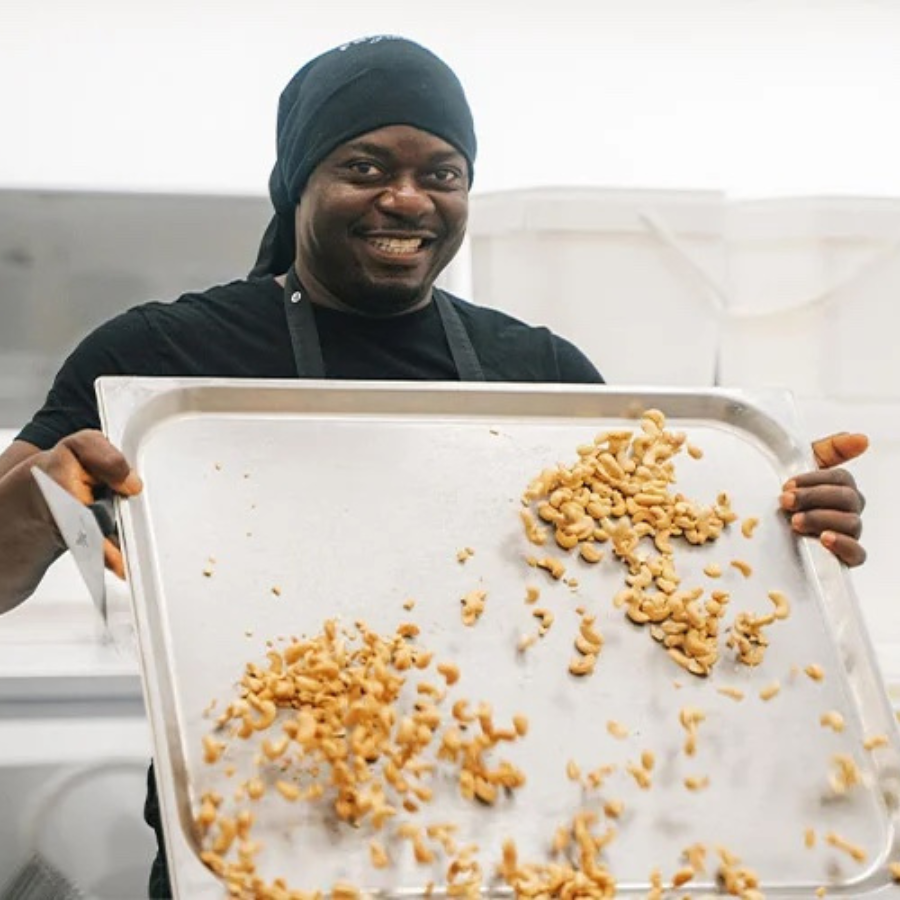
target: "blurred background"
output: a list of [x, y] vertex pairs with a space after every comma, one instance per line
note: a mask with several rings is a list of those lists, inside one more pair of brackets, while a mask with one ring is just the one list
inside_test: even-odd
[[[419, 40], [455, 67], [471, 100], [480, 142], [467, 243], [443, 283], [465, 297], [555, 329], [586, 351], [611, 383], [782, 388], [794, 392], [808, 438], [839, 430], [867, 431], [873, 447], [853, 468], [869, 499], [865, 535], [871, 561], [852, 575], [888, 686], [900, 690], [900, 605], [890, 570], [893, 510], [900, 508], [900, 357], [895, 346], [900, 275], [900, 4], [887, 0], [572, 0], [439, 4], [401, 0], [299, 4], [282, 0], [26, 2], [5, 0], [0, 15], [0, 434], [5, 443], [39, 406], [60, 361], [91, 328], [123, 308], [241, 277], [248, 271], [269, 212], [266, 187], [273, 156], [277, 95], [298, 66], [321, 51], [364, 34], [397, 33]], [[143, 893], [153, 836], [139, 821], [149, 740], [134, 657], [99, 642], [90, 602], [70, 560], [59, 562], [32, 601], [0, 620], [0, 807], [14, 813], [0, 818], [0, 883], [21, 869], [36, 848], [98, 897], [139, 897]], [[82, 840], [88, 819], [96, 831]]]

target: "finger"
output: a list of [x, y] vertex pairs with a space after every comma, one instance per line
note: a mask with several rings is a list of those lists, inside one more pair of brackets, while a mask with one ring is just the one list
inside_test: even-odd
[[793, 512], [802, 512], [808, 510], [833, 510], [856, 513], [862, 512], [864, 505], [862, 495], [853, 488], [839, 485], [820, 485], [815, 487], [797, 488], [783, 492], [779, 498], [779, 502], [782, 509]]
[[812, 487], [818, 485], [842, 485], [854, 487], [856, 483], [852, 474], [845, 468], [834, 468], [830, 469], [819, 469], [806, 472], [794, 476], [785, 483], [784, 489], [789, 490], [796, 486], [805, 487]]
[[865, 434], [841, 432], [812, 442], [813, 453], [820, 468], [829, 468], [840, 465], [859, 456], [866, 451], [869, 445], [869, 439]]
[[105, 539], [103, 544], [104, 562], [107, 569], [111, 571], [121, 579], [125, 580], [125, 572], [122, 554], [118, 547], [109, 539]]
[[868, 554], [858, 541], [847, 535], [826, 531], [820, 537], [820, 542], [842, 562], [849, 567], [854, 567], [864, 564]]
[[78, 457], [68, 446], [61, 443], [40, 458], [37, 464], [41, 468], [60, 485], [84, 504], [89, 504], [95, 500], [94, 490], [98, 482], [84, 467]]
[[109, 442], [103, 434], [95, 430], [83, 430], [62, 440], [59, 446], [60, 453], [67, 451], [73, 455], [80, 467], [93, 482], [107, 485], [118, 493], [129, 496], [139, 493], [142, 488], [142, 482], [121, 452]]
[[[803, 490], [831, 485], [842, 492], [849, 491], [854, 495], [860, 512], [865, 508], [866, 504], [865, 496], [860, 492], [852, 475], [844, 467], [835, 469], [817, 470], [798, 475], [786, 482], [782, 487], [783, 492], [779, 501], [782, 508], [787, 510], [796, 509], [793, 505], [796, 501], [796, 494]], [[819, 502], [822, 507], [830, 505], [828, 500]]]
[[860, 516], [854, 513], [817, 509], [792, 515], [790, 521], [792, 529], [799, 534], [809, 536], [818, 536], [826, 532], [832, 532], [858, 539], [862, 533], [862, 520]]

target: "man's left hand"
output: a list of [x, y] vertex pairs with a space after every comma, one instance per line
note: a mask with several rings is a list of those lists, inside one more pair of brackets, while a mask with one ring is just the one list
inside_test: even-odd
[[820, 469], [796, 476], [783, 485], [779, 506], [789, 514], [791, 526], [797, 534], [818, 537], [822, 544], [847, 566], [854, 567], [862, 564], [866, 558], [866, 552], [859, 541], [862, 531], [862, 512], [865, 506], [865, 499], [851, 474], [840, 465], [864, 453], [870, 443], [865, 435], [843, 432], [815, 441], [811, 444]]

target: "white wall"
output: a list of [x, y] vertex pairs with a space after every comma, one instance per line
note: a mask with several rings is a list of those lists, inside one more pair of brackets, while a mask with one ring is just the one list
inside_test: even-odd
[[553, 184], [638, 186], [722, 190], [732, 195], [821, 194], [900, 195], [900, 122], [900, 6], [890, 0], [586, 0], [460, 0], [451, 6], [426, 0], [339, 0], [322, 4], [275, 1], [83, 0], [4, 0], [0, 33], [0, 104], [4, 122], [0, 158], [0, 185], [263, 193], [273, 156], [276, 98], [291, 73], [310, 57], [349, 38], [382, 31], [405, 34], [431, 46], [457, 69], [472, 98], [481, 145], [475, 189], [486, 190]]

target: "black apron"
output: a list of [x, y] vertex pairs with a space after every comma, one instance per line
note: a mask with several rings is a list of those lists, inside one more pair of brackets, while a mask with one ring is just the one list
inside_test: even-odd
[[[286, 276], [284, 295], [285, 310], [298, 377], [320, 379], [326, 377], [325, 369], [311, 300], [306, 297], [293, 265]], [[461, 381], [486, 381], [480, 362], [456, 308], [442, 291], [433, 289], [433, 299], [441, 320], [452, 358]]]
[[[287, 274], [284, 293], [285, 311], [298, 378], [323, 379], [326, 374], [312, 303], [305, 295], [293, 266]], [[460, 381], [486, 381], [485, 377], [478, 357], [457, 311], [447, 296], [441, 290], [433, 289], [433, 297]], [[168, 874], [167, 861], [163, 854], [163, 838], [161, 830], [157, 830], [157, 838], [160, 849], [152, 868], [149, 887], [149, 900], [167, 900], [172, 897]], [[154, 806], [150, 817], [158, 821], [160, 814], [152, 764], [148, 773], [148, 807]], [[149, 815], [145, 809], [145, 819]]]

